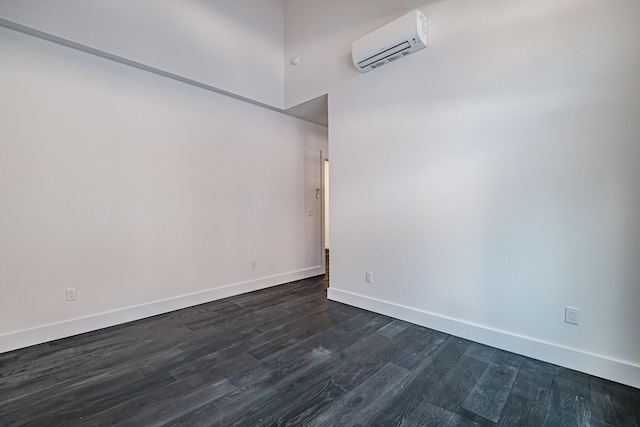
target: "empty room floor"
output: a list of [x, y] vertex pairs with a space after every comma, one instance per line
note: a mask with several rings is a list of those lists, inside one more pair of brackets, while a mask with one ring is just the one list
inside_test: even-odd
[[0, 355], [0, 426], [115, 425], [148, 426], [162, 425], [245, 426], [276, 425], [332, 426], [371, 425], [433, 426], [638, 426], [640, 419], [640, 390], [454, 337], [446, 334], [331, 301], [326, 300], [327, 276], [320, 276], [32, 347]]

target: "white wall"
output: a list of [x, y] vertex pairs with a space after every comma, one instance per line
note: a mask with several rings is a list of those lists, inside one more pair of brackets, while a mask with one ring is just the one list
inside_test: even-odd
[[[320, 150], [326, 151], [327, 132], [326, 128], [230, 98], [0, 27], [0, 116], [3, 122], [0, 149], [0, 352], [199, 303], [322, 273], [321, 215], [307, 216], [309, 208], [318, 213], [321, 205], [314, 195], [321, 178]], [[78, 301], [65, 303], [66, 287], [77, 287]], [[250, 269], [250, 259], [257, 259], [257, 269]]]
[[283, 56], [284, 28], [283, 0], [233, 0], [138, 0], [133, 2], [125, 0], [58, 0], [53, 2], [37, 0], [0, 0], [0, 18], [13, 22], [114, 55], [165, 71], [256, 101], [282, 109], [284, 96], [284, 60]]
[[[640, 79], [640, 30], [634, 17], [640, 16], [640, 3], [630, 0], [602, 1], [430, 1], [386, 2], [382, 0], [353, 2], [298, 0], [286, 2], [286, 56], [300, 55], [300, 66], [286, 71], [287, 103], [328, 92], [331, 154], [331, 298], [399, 317], [454, 334], [628, 384], [640, 386], [640, 263]], [[350, 42], [413, 8], [419, 8], [429, 16], [429, 48], [367, 74], [359, 74], [349, 62]], [[564, 305], [580, 307], [581, 323], [578, 327], [564, 323]], [[373, 271], [374, 285], [365, 285], [365, 270]]]

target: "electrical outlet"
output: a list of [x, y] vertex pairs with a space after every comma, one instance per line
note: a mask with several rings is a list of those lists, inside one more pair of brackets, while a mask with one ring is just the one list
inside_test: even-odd
[[75, 301], [77, 298], [77, 291], [75, 287], [69, 287], [71, 288], [66, 288], [66, 301]]
[[572, 324], [579, 325], [579, 308], [567, 306], [565, 308], [565, 322], [568, 323]]
[[372, 272], [368, 271], [367, 271], [365, 276], [366, 282], [371, 284], [372, 282]]
[[252, 269], [255, 269], [256, 267], [256, 261], [257, 260], [253, 259], [250, 261], [250, 265]]

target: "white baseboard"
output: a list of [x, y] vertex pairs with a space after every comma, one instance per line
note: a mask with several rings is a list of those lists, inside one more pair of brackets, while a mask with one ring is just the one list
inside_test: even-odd
[[140, 305], [69, 320], [0, 335], [0, 353], [6, 352], [46, 342], [96, 330], [177, 310], [225, 298], [290, 282], [323, 274], [323, 266], [318, 266], [238, 283], [199, 292], [147, 303]]
[[634, 387], [640, 388], [640, 366], [636, 364], [586, 352], [539, 340], [458, 320], [408, 307], [328, 287], [328, 299], [368, 310], [480, 343], [589, 374]]

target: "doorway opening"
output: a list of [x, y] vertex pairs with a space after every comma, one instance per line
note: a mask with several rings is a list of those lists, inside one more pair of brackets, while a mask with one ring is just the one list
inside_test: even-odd
[[321, 256], [321, 263], [324, 268], [325, 278], [328, 287], [329, 275], [330, 258], [329, 254], [330, 246], [329, 198], [329, 160], [324, 152], [320, 150], [320, 188], [318, 188], [318, 194], [320, 201], [321, 220], [320, 221], [320, 238], [321, 246], [320, 250]]

